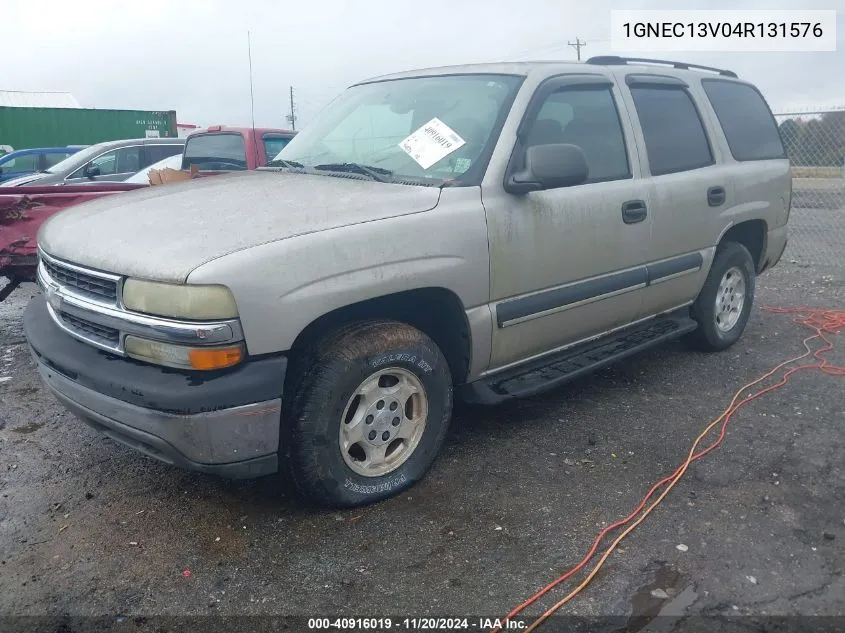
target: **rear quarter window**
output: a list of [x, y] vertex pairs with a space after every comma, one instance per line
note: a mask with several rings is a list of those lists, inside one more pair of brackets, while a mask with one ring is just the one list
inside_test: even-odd
[[171, 156], [182, 153], [183, 146], [178, 144], [163, 144], [161, 145], [146, 145], [145, 149], [146, 155], [144, 163], [144, 167], [151, 165]]
[[785, 158], [786, 154], [774, 117], [762, 96], [755, 88], [749, 85], [730, 81], [705, 79], [701, 81], [705, 92], [716, 114], [734, 160], [745, 161]]

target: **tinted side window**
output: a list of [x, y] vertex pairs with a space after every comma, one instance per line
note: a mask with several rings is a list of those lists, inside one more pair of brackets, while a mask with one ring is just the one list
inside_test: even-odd
[[[112, 150], [93, 159], [91, 162], [92, 167], [97, 167], [101, 176], [116, 174], [116, 162], [117, 150]], [[84, 176], [83, 170], [81, 170], [74, 175], [74, 177], [79, 177]]]
[[116, 150], [115, 171], [116, 174], [133, 173], [141, 169], [141, 158], [142, 146], [134, 146]]
[[290, 142], [291, 138], [269, 136], [265, 135], [263, 139], [266, 157], [268, 162], [273, 160], [284, 147]]
[[[92, 159], [89, 163], [94, 167], [99, 168], [99, 176], [112, 176], [118, 174], [133, 173], [140, 170], [141, 154], [141, 146], [132, 146], [128, 147], [115, 149], [100, 155]], [[83, 166], [68, 176], [67, 178], [85, 178], [84, 166]]]
[[146, 157], [144, 167], [149, 166], [171, 156], [182, 153], [183, 146], [176, 144], [170, 144], [168, 145], [145, 145]]
[[652, 175], [666, 174], [695, 169], [709, 165], [714, 162], [703, 124], [691, 97], [686, 90], [674, 87], [632, 86], [631, 91], [645, 140], [648, 159]]
[[185, 148], [182, 169], [190, 169], [191, 165], [196, 165], [198, 169], [210, 171], [217, 170], [246, 170], [246, 155], [244, 138], [241, 134], [227, 133], [219, 134], [199, 134], [188, 139]]
[[553, 143], [573, 144], [579, 146], [586, 155], [588, 167], [588, 182], [605, 181], [631, 177], [625, 141], [617, 109], [610, 88], [597, 89], [569, 89], [551, 94], [541, 107], [526, 136], [526, 146]]
[[65, 159], [73, 153], [45, 153], [45, 169], [53, 166]]
[[706, 94], [714, 109], [727, 140], [732, 156], [739, 161], [785, 158], [785, 152], [776, 123], [767, 105], [761, 95], [752, 87], [744, 84], [719, 80], [703, 80], [702, 84]]

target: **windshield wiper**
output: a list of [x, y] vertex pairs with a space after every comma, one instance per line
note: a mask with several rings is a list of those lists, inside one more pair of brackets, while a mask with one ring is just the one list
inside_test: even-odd
[[339, 172], [344, 173], [356, 173], [368, 176], [379, 182], [390, 182], [392, 178], [393, 172], [387, 169], [359, 164], [360, 163], [347, 162], [343, 163], [332, 163], [317, 165], [313, 169]]
[[277, 159], [268, 162], [267, 165], [269, 167], [273, 167], [278, 166], [292, 168], [302, 168], [305, 166], [300, 163], [296, 161], [281, 159]]

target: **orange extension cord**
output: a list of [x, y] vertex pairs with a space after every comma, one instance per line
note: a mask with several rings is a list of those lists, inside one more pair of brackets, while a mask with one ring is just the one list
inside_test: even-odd
[[[497, 633], [513, 618], [554, 588], [580, 571], [594, 555], [600, 543], [608, 533], [631, 522], [640, 513], [657, 490], [665, 484], [669, 484], [651, 505], [611, 543], [587, 577], [567, 595], [543, 613], [531, 626], [522, 630], [526, 633], [533, 631], [558, 610], [582, 591], [593, 579], [610, 555], [624, 538], [637, 527], [666, 496], [684, 474], [691, 463], [705, 456], [719, 446], [725, 437], [728, 424], [736, 411], [756, 399], [785, 385], [793, 374], [802, 370], [817, 370], [828, 375], [845, 376], [845, 366], [831, 365], [824, 355], [835, 347], [828, 335], [841, 333], [845, 326], [845, 310], [822, 309], [806, 307], [780, 308], [767, 307], [762, 308], [768, 312], [783, 314], [794, 314], [793, 322], [811, 329], [815, 333], [802, 340], [806, 352], [781, 363], [757, 379], [745, 385], [736, 392], [728, 408], [705, 428], [693, 444], [686, 459], [673, 474], [662, 479], [653, 486], [634, 510], [625, 518], [607, 527], [599, 533], [590, 550], [580, 563], [546, 586], [511, 611], [504, 619], [501, 626], [494, 628], [490, 633]], [[818, 361], [794, 366], [785, 371], [778, 382], [740, 399], [745, 391], [769, 378], [787, 365], [806, 358], [811, 355]], [[718, 438], [706, 448], [696, 453], [697, 447], [715, 426], [722, 423]], [[810, 342], [819, 338], [826, 344], [813, 353]]]

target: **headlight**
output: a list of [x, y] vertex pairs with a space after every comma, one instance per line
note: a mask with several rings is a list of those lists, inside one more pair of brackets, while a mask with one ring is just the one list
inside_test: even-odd
[[189, 347], [154, 341], [130, 335], [125, 338], [124, 347], [127, 356], [139, 360], [176, 368], [200, 370], [211, 370], [227, 368], [238, 364], [244, 357], [244, 351], [242, 345], [232, 345], [224, 347]]
[[168, 317], [198, 320], [237, 318], [238, 312], [234, 297], [227, 287], [220, 285], [192, 285], [160, 283], [128, 278], [123, 284], [123, 303], [127, 309], [143, 313]]

